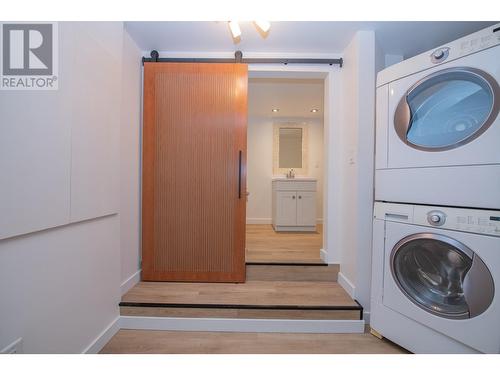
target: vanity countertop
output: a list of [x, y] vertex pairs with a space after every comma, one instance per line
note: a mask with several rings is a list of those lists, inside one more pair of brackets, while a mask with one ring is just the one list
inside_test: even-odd
[[308, 177], [300, 177], [290, 178], [278, 176], [271, 179], [274, 181], [314, 181], [318, 180], [316, 178]]

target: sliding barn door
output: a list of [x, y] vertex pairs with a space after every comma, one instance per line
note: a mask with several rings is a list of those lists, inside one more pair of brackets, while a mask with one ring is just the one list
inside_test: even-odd
[[143, 178], [142, 235], [142, 279], [152, 281], [178, 281], [245, 282], [246, 143], [247, 121], [247, 66], [242, 64], [159, 63], [144, 63]]

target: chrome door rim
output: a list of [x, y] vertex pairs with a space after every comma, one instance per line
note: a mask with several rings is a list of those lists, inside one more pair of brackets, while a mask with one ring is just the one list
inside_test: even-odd
[[390, 259], [391, 274], [399, 289], [410, 301], [418, 307], [434, 315], [445, 318], [458, 320], [469, 319], [470, 317], [468, 313], [466, 317], [464, 314], [450, 314], [438, 312], [435, 310], [429, 308], [415, 299], [411, 294], [406, 291], [397, 276], [394, 266], [394, 260], [397, 253], [405, 244], [418, 239], [428, 239], [443, 242], [453, 247], [458, 251], [472, 260], [475, 253], [472, 250], [462, 243], [450, 237], [433, 233], [417, 233], [405, 237], [396, 243], [392, 249]]
[[[476, 68], [464, 67], [457, 67], [440, 70], [424, 77], [418, 81], [407, 90], [400, 100], [396, 108], [394, 116], [394, 127], [397, 135], [405, 144], [415, 149], [423, 151], [436, 152], [450, 150], [459, 147], [475, 140], [487, 130], [494, 122], [498, 114], [500, 107], [500, 87], [494, 78], [488, 73]], [[410, 94], [421, 85], [429, 80], [441, 75], [455, 72], [461, 72], [473, 75], [484, 81], [488, 86], [492, 94], [493, 100], [493, 104], [486, 119], [481, 126], [474, 132], [460, 141], [450, 145], [438, 147], [427, 147], [414, 144], [408, 140], [406, 136], [409, 129], [412, 115], [407, 99]]]

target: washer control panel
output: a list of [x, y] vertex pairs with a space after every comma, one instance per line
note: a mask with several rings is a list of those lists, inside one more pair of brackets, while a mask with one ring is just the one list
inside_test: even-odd
[[447, 207], [419, 206], [414, 206], [414, 223], [424, 225], [443, 228], [444, 229], [456, 230], [474, 233], [500, 236], [500, 211], [496, 211], [473, 209], [468, 209]]
[[381, 219], [387, 221], [391, 221], [414, 224], [429, 227], [438, 227], [442, 229], [454, 230], [500, 237], [500, 211], [491, 210], [428, 206], [424, 205], [412, 205], [395, 203], [375, 202], [374, 211], [374, 215], [375, 219]]
[[458, 214], [455, 218], [455, 229], [472, 232], [479, 233], [483, 233], [496, 235], [500, 236], [500, 213], [495, 214], [490, 216], [486, 215], [468, 215]]

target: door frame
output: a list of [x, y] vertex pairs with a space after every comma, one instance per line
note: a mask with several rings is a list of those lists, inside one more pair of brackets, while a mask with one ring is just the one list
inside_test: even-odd
[[277, 79], [281, 78], [300, 79], [322, 79], [324, 83], [324, 113], [323, 124], [324, 128], [323, 147], [323, 159], [324, 163], [323, 174], [323, 247], [320, 251], [321, 259], [327, 264], [340, 264], [341, 256], [341, 239], [342, 217], [341, 196], [337, 192], [342, 190], [342, 169], [341, 162], [342, 158], [341, 135], [341, 70], [340, 66], [318, 65], [294, 65], [272, 64], [248, 64], [248, 78], [264, 78]]

